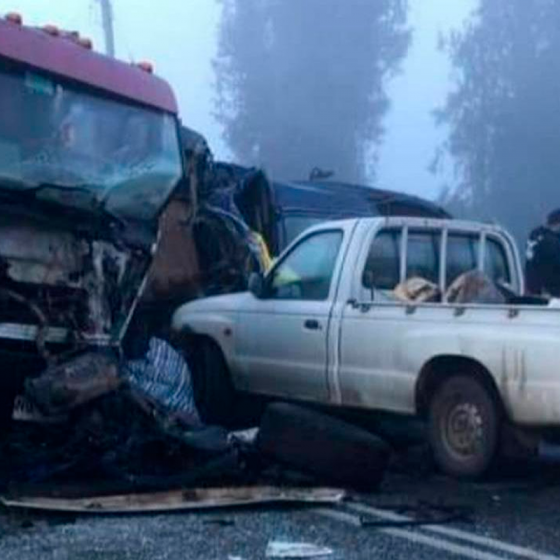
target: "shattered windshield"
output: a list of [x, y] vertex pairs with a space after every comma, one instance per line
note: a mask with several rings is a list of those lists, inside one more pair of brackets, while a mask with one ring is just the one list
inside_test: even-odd
[[[0, 64], [0, 188], [15, 190], [42, 188], [36, 192], [38, 197], [62, 204], [75, 205], [86, 200], [89, 208], [102, 208], [124, 218], [148, 220], [155, 216], [181, 177], [182, 170], [176, 122], [172, 115], [103, 97], [39, 74]], [[78, 187], [82, 191], [90, 192], [92, 196], [76, 197]]]

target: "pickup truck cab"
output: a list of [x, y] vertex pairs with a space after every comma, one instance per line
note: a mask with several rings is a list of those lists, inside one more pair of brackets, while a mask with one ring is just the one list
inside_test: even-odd
[[[250, 292], [199, 300], [180, 307], [174, 315], [173, 329], [183, 337], [195, 337], [205, 357], [206, 399], [223, 408], [229, 384], [238, 391], [331, 406], [417, 415], [426, 419], [435, 458], [444, 471], [459, 476], [477, 477], [486, 471], [497, 453], [502, 426], [507, 422], [523, 426], [544, 427], [560, 425], [560, 380], [556, 358], [560, 335], [560, 311], [547, 303], [523, 298], [524, 285], [520, 260], [513, 238], [499, 227], [476, 223], [403, 217], [359, 219], [331, 222], [309, 229], [291, 244], [264, 278], [252, 278]], [[509, 295], [501, 303], [451, 303], [447, 298], [448, 288], [458, 277], [477, 269]], [[439, 287], [439, 301], [421, 303], [396, 299], [393, 291], [407, 279], [419, 277]]]

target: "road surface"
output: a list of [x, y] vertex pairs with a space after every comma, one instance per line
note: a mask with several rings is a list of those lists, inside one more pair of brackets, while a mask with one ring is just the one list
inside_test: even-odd
[[[274, 540], [310, 543], [329, 547], [334, 552], [327, 558], [344, 560], [461, 558], [487, 560], [511, 559], [560, 560], [560, 465], [534, 467], [528, 472], [513, 474], [507, 473], [499, 480], [481, 483], [458, 482], [438, 475], [416, 476], [412, 474], [389, 474], [379, 494], [356, 497], [355, 501], [336, 507], [306, 509], [290, 508], [129, 516], [57, 516], [5, 511], [0, 516], [0, 559], [5, 560], [126, 560], [255, 560], [264, 558], [267, 544]], [[467, 521], [417, 527], [409, 526], [403, 508], [427, 503], [460, 506], [470, 511], [471, 519]], [[391, 522], [390, 526], [362, 526], [363, 519], [373, 522]]]

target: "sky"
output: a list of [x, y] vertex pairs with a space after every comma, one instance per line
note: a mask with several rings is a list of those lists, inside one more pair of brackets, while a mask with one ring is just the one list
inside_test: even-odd
[[[378, 186], [434, 198], [442, 184], [453, 177], [435, 177], [427, 170], [437, 146], [445, 139], [446, 129], [436, 127], [432, 115], [434, 109], [443, 104], [451, 83], [450, 78], [451, 69], [446, 55], [438, 50], [438, 35], [458, 28], [476, 5], [476, 0], [410, 0], [409, 23], [413, 32], [412, 43], [399, 75], [388, 85], [392, 105], [385, 121], [385, 142], [381, 149], [377, 177]], [[148, 60], [155, 65], [156, 72], [170, 82], [178, 98], [183, 122], [204, 135], [218, 159], [230, 160], [231, 154], [222, 139], [222, 130], [213, 116], [214, 80], [212, 61], [217, 51], [218, 33], [221, 11], [217, 0], [114, 0], [117, 57], [127, 61]], [[76, 30], [92, 39], [97, 50], [103, 50], [104, 46], [98, 0], [0, 0], [0, 14], [16, 11], [22, 14], [26, 23], [33, 25], [53, 23], [67, 29]], [[340, 0], [349, 4], [352, 0]]]

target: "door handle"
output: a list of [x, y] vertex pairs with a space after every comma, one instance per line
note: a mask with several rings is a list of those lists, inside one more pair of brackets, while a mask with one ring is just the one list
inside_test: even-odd
[[307, 319], [304, 323], [304, 328], [308, 330], [321, 330], [321, 325], [319, 321], [314, 319]]

